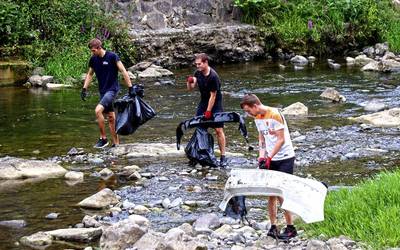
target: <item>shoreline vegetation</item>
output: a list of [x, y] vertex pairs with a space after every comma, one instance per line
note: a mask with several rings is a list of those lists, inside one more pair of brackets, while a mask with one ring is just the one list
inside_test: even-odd
[[398, 226], [400, 222], [400, 191], [399, 187], [400, 179], [400, 170], [392, 172], [383, 172], [378, 174], [373, 178], [366, 180], [352, 188], [329, 192], [325, 202], [325, 221], [311, 224], [302, 224], [301, 226], [305, 231], [308, 237], [327, 238], [335, 237], [341, 235], [345, 235], [353, 240], [359, 241], [367, 244], [374, 249], [383, 249], [393, 247], [398, 247], [400, 244], [400, 236], [398, 232]]
[[267, 50], [274, 51], [280, 50], [303, 54], [322, 56], [336, 54], [346, 54], [358, 49], [378, 43], [388, 42], [391, 51], [400, 52], [400, 12], [391, 0], [376, 1], [372, 0], [325, 0], [321, 1], [313, 0], [299, 0], [295, 1], [279, 0], [234, 0], [234, 4], [241, 9], [243, 16], [242, 21], [255, 25], [259, 28], [267, 45]]
[[96, 37], [103, 40], [106, 48], [116, 52], [124, 63], [130, 65], [134, 63], [135, 49], [131, 41], [124, 23], [118, 21], [110, 14], [104, 12], [94, 0], [87, 1], [81, 0], [56, 1], [36, 0], [1, 0], [0, 5], [0, 57], [4, 58], [11, 57], [21, 58], [28, 61], [34, 67], [44, 67], [44, 74], [55, 76], [62, 83], [71, 78], [80, 79], [82, 73], [87, 72], [87, 62], [91, 52], [87, 48], [87, 43], [91, 38]]

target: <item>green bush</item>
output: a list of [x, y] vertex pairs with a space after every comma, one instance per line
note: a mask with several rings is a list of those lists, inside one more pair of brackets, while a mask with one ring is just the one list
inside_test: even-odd
[[279, 48], [308, 53], [324, 53], [335, 52], [334, 50], [342, 51], [348, 48], [358, 48], [378, 42], [389, 41], [392, 49], [396, 51], [400, 51], [398, 39], [399, 13], [394, 10], [390, 0], [377, 1], [373, 0], [298, 0], [294, 1], [272, 0], [234, 0], [235, 5], [241, 8], [244, 21], [257, 25], [264, 34], [267, 44], [271, 44], [270, 49]]
[[77, 0], [0, 0], [0, 43], [1, 51], [8, 51], [9, 56], [22, 56], [28, 60], [35, 66], [44, 66], [47, 74], [51, 74], [60, 80], [65, 80], [67, 76], [76, 77], [87, 70], [87, 62], [90, 55], [87, 44], [92, 38], [97, 37], [104, 41], [107, 49], [117, 52], [125, 65], [132, 65], [135, 60], [135, 49], [131, 42], [125, 26], [109, 14], [105, 13], [95, 1]]
[[328, 237], [336, 237], [342, 235], [348, 236], [355, 240], [366, 243], [375, 249], [384, 249], [390, 247], [398, 247], [400, 244], [400, 236], [398, 226], [400, 223], [400, 171], [392, 173], [382, 173], [378, 175], [374, 179], [366, 181], [352, 189], [345, 189], [338, 191], [328, 193], [325, 203], [325, 221], [317, 223], [300, 225], [306, 230], [307, 235], [314, 237], [322, 234]]

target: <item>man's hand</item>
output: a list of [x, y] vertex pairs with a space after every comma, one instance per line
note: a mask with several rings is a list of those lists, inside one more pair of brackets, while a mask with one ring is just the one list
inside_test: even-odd
[[189, 83], [193, 83], [194, 81], [194, 77], [192, 76], [188, 76], [187, 79], [188, 84]]
[[133, 86], [132, 86], [128, 88], [128, 95], [131, 97], [135, 97], [136, 96], [136, 92]]
[[267, 158], [259, 158], [258, 161], [258, 165], [259, 169], [269, 169], [271, 164], [271, 158], [269, 157], [265, 157]]
[[84, 102], [87, 96], [87, 89], [86, 88], [82, 88], [81, 93], [81, 98]]
[[211, 111], [208, 111], [204, 112], [204, 117], [206, 120], [210, 120], [212, 117], [212, 112]]

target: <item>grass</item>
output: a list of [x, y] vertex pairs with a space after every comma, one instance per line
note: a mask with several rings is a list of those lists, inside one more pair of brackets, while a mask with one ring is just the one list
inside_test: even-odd
[[327, 237], [336, 237], [342, 235], [348, 236], [354, 240], [363, 242], [375, 249], [382, 249], [390, 247], [398, 247], [400, 243], [399, 224], [400, 226], [400, 171], [394, 172], [386, 172], [378, 174], [375, 178], [366, 181], [349, 190], [345, 189], [329, 193], [325, 202], [325, 221], [312, 224], [301, 224], [308, 236], [313, 237], [323, 235]]

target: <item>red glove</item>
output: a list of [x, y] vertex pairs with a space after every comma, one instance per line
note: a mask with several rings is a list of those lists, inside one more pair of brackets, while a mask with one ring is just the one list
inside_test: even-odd
[[193, 83], [194, 81], [194, 77], [192, 76], [188, 76], [187, 79], [188, 84], [189, 83]]
[[265, 157], [267, 158], [259, 158], [258, 161], [258, 167], [261, 169], [269, 169], [271, 164], [271, 158], [269, 157]]
[[212, 112], [211, 111], [208, 111], [204, 112], [204, 117], [206, 120], [210, 120], [212, 117]]

